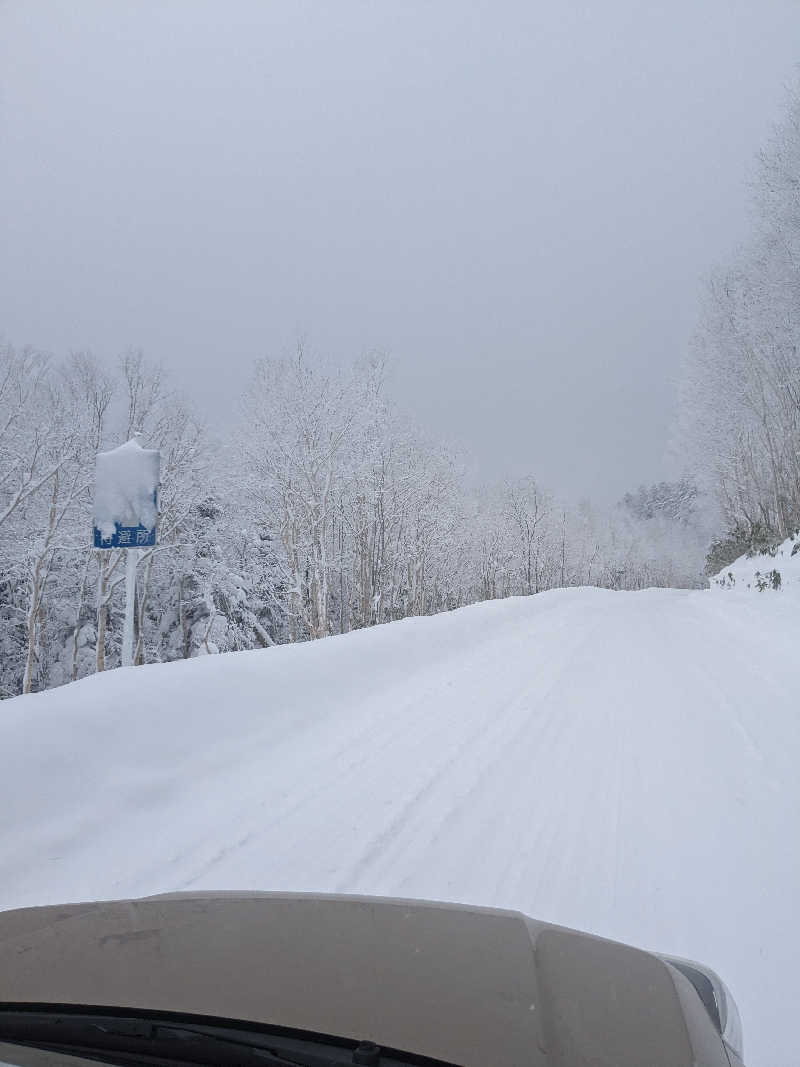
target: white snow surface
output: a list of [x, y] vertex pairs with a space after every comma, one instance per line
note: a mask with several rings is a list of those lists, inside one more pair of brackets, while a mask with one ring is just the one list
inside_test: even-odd
[[243, 889], [357, 892], [452, 900], [520, 909], [530, 915], [709, 964], [727, 980], [743, 1013], [747, 1064], [782, 1067], [796, 1064], [800, 878], [800, 671], [798, 651], [800, 597], [778, 596], [727, 597], [706, 591], [649, 590], [632, 594], [577, 588], [476, 605], [452, 613], [401, 622], [319, 642], [109, 672], [54, 690], [5, 702], [0, 720], [3, 768], [0, 790], [0, 907], [9, 907], [200, 889]]
[[[763, 595], [776, 592], [782, 593], [788, 591], [795, 596], [800, 596], [800, 536], [786, 540], [775, 549], [774, 553], [761, 553], [750, 556], [743, 555], [728, 567], [724, 568], [711, 579], [711, 588], [716, 590], [735, 591], [741, 593]], [[772, 573], [777, 571], [780, 576], [780, 586], [774, 590], [771, 580]]]
[[156, 450], [145, 450], [134, 438], [110, 451], [98, 453], [96, 463], [94, 522], [104, 540], [110, 540], [115, 533], [115, 523], [125, 526], [141, 525], [149, 529], [155, 526], [156, 518], [154, 495], [159, 483], [160, 453]]

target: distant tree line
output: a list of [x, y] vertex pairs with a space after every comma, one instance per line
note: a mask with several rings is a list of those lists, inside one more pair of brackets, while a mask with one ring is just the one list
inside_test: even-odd
[[90, 545], [95, 454], [141, 432], [144, 444], [162, 450], [159, 544], [139, 559], [135, 612], [136, 663], [146, 663], [313, 639], [411, 616], [424, 615], [491, 598], [536, 594], [555, 587], [593, 585], [617, 589], [698, 585], [707, 540], [695, 489], [687, 483], [662, 483], [627, 495], [617, 508], [564, 503], [530, 478], [474, 489], [459, 453], [417, 430], [386, 398], [386, 365], [378, 358], [335, 369], [299, 351], [290, 359], [259, 361], [242, 401], [239, 423], [232, 441], [221, 448], [158, 367], [132, 352], [110, 367], [84, 352], [61, 362], [7, 345], [0, 350], [0, 694], [5, 697], [58, 685], [119, 664], [126, 550], [96, 551]]

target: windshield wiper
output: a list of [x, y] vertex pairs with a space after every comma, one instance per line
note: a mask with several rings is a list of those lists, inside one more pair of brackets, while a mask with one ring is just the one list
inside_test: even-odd
[[279, 1067], [350, 1067], [354, 1064], [374, 1064], [382, 1067], [379, 1047], [370, 1042], [361, 1042], [348, 1059], [341, 1058], [348, 1053], [343, 1050], [333, 1049], [325, 1054], [275, 1047], [273, 1039], [264, 1037], [256, 1043], [252, 1037], [245, 1039], [222, 1034], [211, 1029], [179, 1024], [158, 1024], [154, 1040], [174, 1039], [188, 1042], [198, 1042], [204, 1047], [207, 1042], [221, 1043], [236, 1050], [233, 1063], [241, 1063], [241, 1049], [254, 1056], [257, 1064], [273, 1064]]
[[181, 1017], [161, 1017], [154, 1015], [119, 1015], [54, 1011], [0, 1009], [0, 1040], [56, 1052], [93, 1058], [121, 1064], [215, 1065], [219, 1067], [265, 1067], [399, 1067], [415, 1064], [436, 1066], [436, 1061], [392, 1051], [384, 1052], [371, 1042], [358, 1043], [309, 1035], [296, 1036], [285, 1032], [279, 1034], [230, 1025], [201, 1023]]

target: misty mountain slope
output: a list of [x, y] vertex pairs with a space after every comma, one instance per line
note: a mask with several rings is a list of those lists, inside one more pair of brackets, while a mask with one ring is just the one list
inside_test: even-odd
[[522, 909], [537, 917], [704, 961], [721, 971], [743, 1010], [747, 1061], [777, 1067], [797, 1060], [790, 1035], [798, 955], [800, 687], [797, 648], [799, 598], [785, 592], [754, 595], [653, 590], [634, 594], [579, 589], [482, 604], [430, 618], [408, 620], [320, 642], [105, 673], [56, 690], [3, 703], [0, 722], [3, 768], [0, 790], [0, 907], [215, 887], [351, 891], [451, 899]]

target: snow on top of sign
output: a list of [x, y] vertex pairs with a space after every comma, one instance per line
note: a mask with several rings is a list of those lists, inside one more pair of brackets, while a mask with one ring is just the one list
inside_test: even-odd
[[143, 526], [150, 529], [156, 524], [156, 510], [154, 495], [159, 483], [160, 455], [158, 450], [144, 450], [134, 438], [110, 451], [98, 453], [96, 463], [96, 479], [94, 513], [94, 522], [105, 541], [113, 537], [116, 523], [122, 526]]

